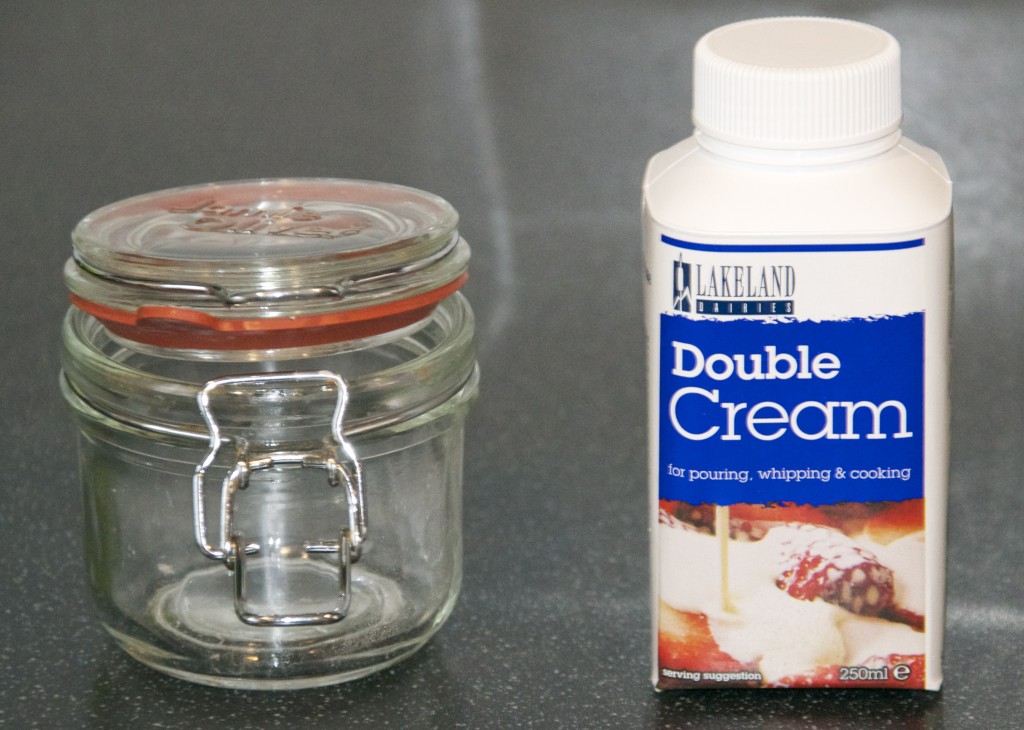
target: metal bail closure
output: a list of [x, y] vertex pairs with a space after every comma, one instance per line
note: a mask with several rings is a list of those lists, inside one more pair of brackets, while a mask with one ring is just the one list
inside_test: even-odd
[[[314, 371], [222, 377], [207, 382], [197, 396], [199, 409], [208, 427], [210, 438], [210, 449], [203, 461], [196, 467], [193, 478], [193, 504], [195, 539], [202, 553], [211, 559], [222, 560], [234, 577], [234, 605], [236, 614], [245, 623], [256, 626], [303, 626], [335, 623], [345, 618], [351, 601], [351, 565], [358, 561], [367, 533], [363, 473], [362, 466], [351, 445], [344, 437], [342, 423], [348, 399], [348, 386], [342, 377], [330, 371]], [[311, 541], [304, 544], [305, 553], [339, 553], [339, 588], [337, 605], [333, 610], [301, 614], [266, 615], [249, 611], [246, 596], [246, 556], [260, 552], [259, 544], [247, 544], [243, 535], [233, 529], [234, 499], [237, 491], [247, 488], [251, 472], [282, 466], [324, 468], [330, 488], [345, 485], [348, 523], [341, 526], [337, 541]], [[331, 423], [331, 433], [320, 451], [279, 451], [264, 453], [250, 453], [244, 439], [223, 436], [210, 406], [211, 395], [219, 390], [240, 386], [271, 387], [281, 384], [318, 384], [335, 386], [337, 401]], [[216, 546], [210, 542], [205, 513], [205, 476], [224, 442], [234, 442], [238, 448], [238, 461], [222, 483], [219, 532]]]

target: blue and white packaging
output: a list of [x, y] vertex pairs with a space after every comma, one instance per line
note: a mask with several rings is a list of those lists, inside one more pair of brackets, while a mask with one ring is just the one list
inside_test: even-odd
[[[952, 232], [950, 179], [938, 155], [902, 137], [899, 126], [899, 46], [888, 34], [857, 22], [802, 18], [753, 21], [724, 27], [700, 40], [695, 56], [695, 135], [652, 158], [644, 178], [644, 246], [648, 351], [653, 653], [653, 681], [659, 689], [698, 687], [890, 687], [937, 689], [941, 683], [949, 405], [948, 382]], [[861, 78], [861, 99], [878, 99], [851, 121], [840, 80]], [[804, 36], [803, 51], [784, 50]]]

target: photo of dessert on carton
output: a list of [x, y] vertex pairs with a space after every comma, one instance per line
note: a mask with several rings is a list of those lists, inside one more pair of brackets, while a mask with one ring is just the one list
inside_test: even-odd
[[844, 503], [823, 506], [735, 504], [724, 506], [663, 500], [658, 503], [658, 687], [662, 689], [709, 686], [788, 687], [924, 687], [925, 640], [925, 556], [923, 499], [896, 502]]

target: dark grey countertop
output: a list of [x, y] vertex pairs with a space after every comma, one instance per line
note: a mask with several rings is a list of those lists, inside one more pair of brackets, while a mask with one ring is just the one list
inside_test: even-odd
[[[185, 727], [389, 727], [1012, 728], [1024, 725], [1024, 581], [1018, 560], [1024, 552], [1023, 318], [1024, 144], [1024, 6], [1005, 0], [887, 4], [875, 2], [498, 2], [431, 0], [422, 2], [5, 3], [0, 11], [0, 244], [3, 250], [2, 505], [0, 512], [0, 725], [16, 728]], [[942, 151], [956, 183], [957, 237], [953, 441], [945, 686], [939, 694], [881, 691], [704, 691], [658, 695], [649, 687], [646, 505], [639, 181], [647, 157], [689, 134], [690, 52], [699, 34], [725, 22], [767, 14], [835, 14], [879, 24], [902, 41], [907, 136]], [[451, 621], [425, 649], [401, 665], [362, 681], [323, 689], [272, 693], [216, 690], [161, 676], [121, 654], [98, 624], [86, 589], [74, 433], [56, 387], [60, 320], [67, 303], [60, 276], [74, 223], [95, 207], [138, 193], [189, 183], [266, 176], [327, 176], [385, 180], [433, 190], [457, 206], [474, 256], [467, 293], [478, 315], [482, 392], [470, 419], [466, 457], [464, 589]]]

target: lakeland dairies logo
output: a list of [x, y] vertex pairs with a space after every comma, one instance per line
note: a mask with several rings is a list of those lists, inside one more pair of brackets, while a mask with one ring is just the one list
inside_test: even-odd
[[726, 316], [789, 315], [794, 313], [794, 295], [796, 288], [796, 273], [792, 265], [708, 265], [687, 263], [681, 254], [673, 263], [673, 287], [672, 308], [674, 312]]
[[673, 311], [683, 313], [688, 313], [692, 311], [692, 300], [690, 287], [691, 265], [683, 261], [681, 254], [678, 260], [673, 262]]

